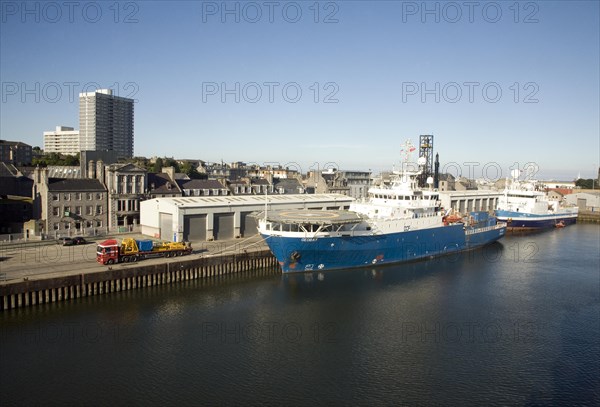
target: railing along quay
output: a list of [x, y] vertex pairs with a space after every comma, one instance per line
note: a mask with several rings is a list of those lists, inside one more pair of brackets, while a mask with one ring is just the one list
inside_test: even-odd
[[167, 284], [183, 281], [241, 273], [251, 273], [262, 271], [275, 274], [280, 272], [278, 262], [269, 250], [263, 250], [243, 253], [205, 257], [189, 260], [172, 261], [159, 264], [146, 265], [138, 262], [131, 268], [132, 262], [125, 268], [110, 267], [94, 272], [13, 282], [0, 283], [0, 311], [55, 302], [122, 291]]

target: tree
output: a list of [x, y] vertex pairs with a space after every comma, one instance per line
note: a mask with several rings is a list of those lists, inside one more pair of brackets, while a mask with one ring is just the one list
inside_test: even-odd
[[158, 157], [155, 162], [153, 167], [154, 173], [158, 173], [162, 172], [163, 165], [163, 161], [162, 158]]
[[580, 179], [582, 178], [575, 180], [575, 185], [583, 189], [591, 189], [596, 188], [599, 186], [596, 184], [596, 180], [592, 179]]
[[206, 174], [202, 174], [198, 172], [195, 166], [189, 162], [185, 162], [181, 165], [179, 173], [180, 172], [184, 173], [187, 175], [192, 179], [207, 179], [207, 178]]

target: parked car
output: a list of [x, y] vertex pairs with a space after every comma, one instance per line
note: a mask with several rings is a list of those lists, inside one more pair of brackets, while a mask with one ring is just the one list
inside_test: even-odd
[[73, 239], [69, 237], [61, 237], [57, 239], [57, 243], [63, 246], [69, 246], [74, 244]]
[[72, 239], [73, 243], [73, 244], [78, 245], [83, 244], [87, 244], [87, 241], [82, 237], [75, 237]]

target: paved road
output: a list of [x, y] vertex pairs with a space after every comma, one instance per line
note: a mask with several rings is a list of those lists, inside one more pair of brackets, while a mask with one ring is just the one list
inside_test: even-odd
[[[13, 282], [25, 278], [31, 280], [58, 276], [66, 274], [96, 272], [108, 267], [96, 262], [96, 240], [85, 245], [71, 246], [63, 246], [56, 244], [6, 244], [0, 245], [0, 284]], [[192, 242], [193, 253], [189, 256], [174, 259], [156, 258], [144, 260], [143, 264], [155, 264], [214, 255], [240, 253], [246, 251], [262, 250], [267, 248], [261, 237], [257, 235], [250, 238], [210, 242]], [[111, 266], [115, 267], [131, 267], [139, 263], [132, 264], [126, 263]]]

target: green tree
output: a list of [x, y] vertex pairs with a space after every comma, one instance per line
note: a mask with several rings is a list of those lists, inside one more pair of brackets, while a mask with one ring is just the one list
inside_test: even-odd
[[575, 180], [575, 185], [583, 189], [589, 189], [598, 188], [598, 186], [595, 179], [580, 179], [582, 178]]
[[162, 158], [158, 157], [155, 162], [153, 166], [153, 171], [154, 173], [158, 173], [162, 172], [163, 165], [163, 161]]
[[179, 171], [178, 172], [184, 173], [190, 177], [192, 179], [207, 179], [207, 178], [206, 174], [202, 174], [198, 172], [196, 167], [189, 162], [184, 162], [181, 166]]
[[71, 166], [75, 166], [80, 164], [79, 153], [75, 154], [77, 155], [66, 155], [63, 160], [64, 165]]
[[181, 172], [180, 169], [179, 163], [174, 159], [172, 158], [165, 158], [163, 161], [163, 167], [174, 167], [176, 173], [177, 172]]

